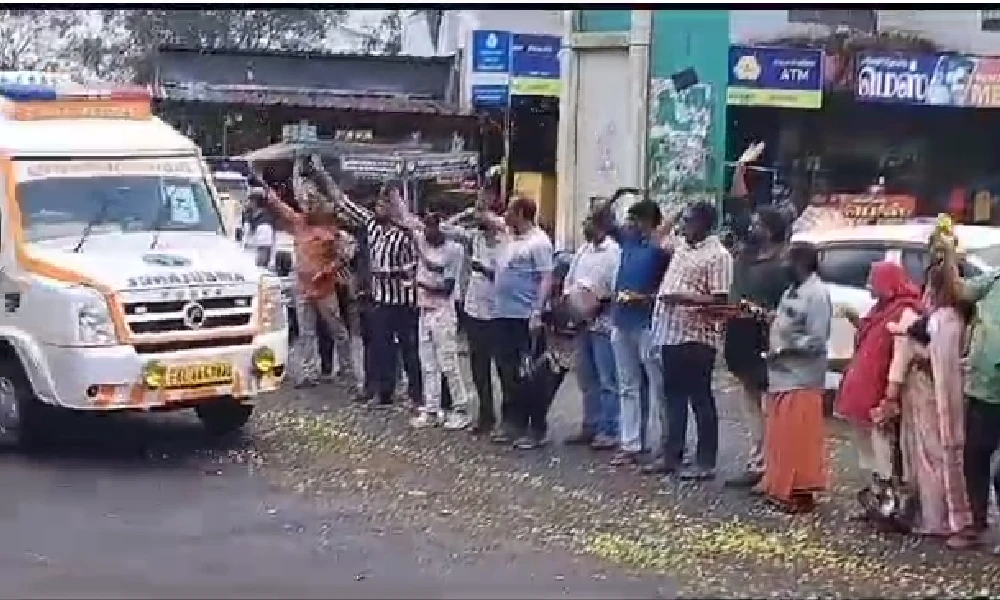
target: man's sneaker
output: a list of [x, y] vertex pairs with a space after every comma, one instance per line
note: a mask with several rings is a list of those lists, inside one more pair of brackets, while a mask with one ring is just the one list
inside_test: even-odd
[[471, 418], [463, 411], [452, 411], [448, 413], [443, 426], [447, 430], [461, 430], [467, 428], [471, 423]]
[[426, 412], [421, 412], [419, 415], [411, 419], [410, 422], [411, 427], [418, 429], [424, 428], [435, 427], [441, 424], [441, 420], [437, 415]]

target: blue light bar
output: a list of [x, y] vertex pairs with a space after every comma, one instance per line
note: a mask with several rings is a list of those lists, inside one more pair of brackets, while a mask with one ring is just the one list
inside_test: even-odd
[[40, 101], [55, 100], [59, 97], [54, 87], [38, 85], [5, 83], [0, 83], [0, 97], [13, 101]]

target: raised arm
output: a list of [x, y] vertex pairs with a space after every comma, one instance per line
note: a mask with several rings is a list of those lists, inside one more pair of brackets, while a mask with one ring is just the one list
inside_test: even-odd
[[472, 231], [461, 223], [474, 216], [477, 210], [475, 206], [464, 209], [464, 210], [458, 213], [449, 217], [440, 223], [440, 227], [445, 236], [458, 242], [464, 245], [468, 245], [472, 237]]
[[374, 218], [371, 211], [349, 199], [325, 168], [319, 155], [313, 154], [310, 159], [314, 178], [323, 193], [336, 208], [340, 209], [345, 220], [355, 226], [364, 227]]
[[268, 187], [265, 193], [264, 198], [267, 207], [282, 221], [289, 225], [296, 225], [301, 218], [300, 215], [284, 202], [280, 198], [277, 193], [273, 188]]

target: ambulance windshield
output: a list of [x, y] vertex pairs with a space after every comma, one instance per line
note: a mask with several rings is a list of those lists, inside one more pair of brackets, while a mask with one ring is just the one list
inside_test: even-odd
[[79, 178], [69, 177], [42, 179], [20, 183], [16, 189], [26, 241], [36, 241], [67, 236], [77, 237], [92, 222], [92, 235], [104, 233], [163, 231], [221, 231], [219, 217], [204, 181], [191, 178], [150, 175], [129, 175]]

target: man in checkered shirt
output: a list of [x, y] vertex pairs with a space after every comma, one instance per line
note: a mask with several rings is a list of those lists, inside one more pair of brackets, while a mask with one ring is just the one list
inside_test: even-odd
[[697, 449], [695, 463], [679, 472], [682, 479], [701, 480], [714, 478], [718, 445], [718, 417], [711, 385], [716, 353], [721, 341], [721, 324], [703, 311], [708, 306], [725, 304], [732, 279], [733, 259], [717, 236], [711, 233], [717, 222], [717, 210], [712, 204], [703, 202], [690, 206], [684, 216], [681, 236], [666, 236], [663, 246], [672, 251], [671, 261], [660, 286], [653, 316], [652, 334], [654, 345], [661, 347], [664, 376], [664, 408], [669, 428], [664, 438], [664, 452], [659, 462], [648, 465], [647, 471], [673, 473], [681, 468], [686, 436], [688, 405], [694, 413], [697, 429]]

